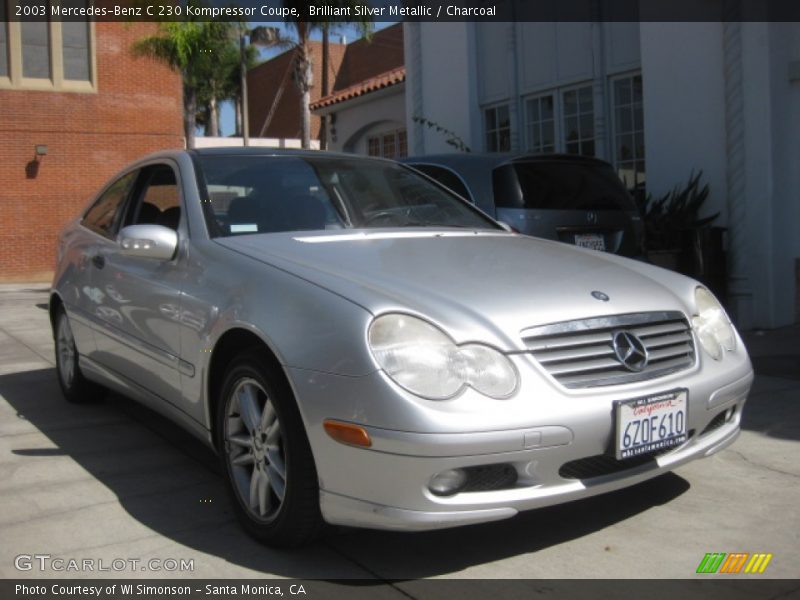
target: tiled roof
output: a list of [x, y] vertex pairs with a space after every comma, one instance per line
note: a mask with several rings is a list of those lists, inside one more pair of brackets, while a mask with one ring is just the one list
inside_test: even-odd
[[[322, 42], [315, 40], [309, 41], [312, 56], [313, 84], [310, 91], [312, 107], [326, 106], [404, 81], [404, 73], [399, 80], [396, 73], [390, 81], [378, 81], [402, 67], [404, 58], [403, 23], [398, 23], [373, 33], [369, 39], [363, 38], [347, 44], [331, 42], [329, 50], [329, 93], [322, 99]], [[294, 50], [289, 50], [248, 71], [248, 87], [249, 119], [251, 135], [258, 135], [264, 128], [263, 135], [268, 137], [289, 138], [299, 137], [301, 122], [300, 93], [298, 87], [289, 79], [283, 87], [284, 91], [276, 103], [276, 95], [292, 66]], [[312, 138], [318, 138], [320, 125], [320, 115], [312, 114]], [[276, 109], [266, 129], [263, 125], [274, 103]]]
[[361, 96], [371, 92], [390, 87], [397, 84], [404, 82], [406, 78], [406, 71], [404, 66], [400, 66], [359, 82], [346, 88], [339, 90], [312, 103], [310, 107], [313, 110], [329, 106]]

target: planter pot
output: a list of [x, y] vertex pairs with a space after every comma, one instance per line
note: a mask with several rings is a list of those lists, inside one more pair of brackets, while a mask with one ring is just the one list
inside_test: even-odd
[[696, 229], [681, 231], [681, 248], [661, 250], [651, 250], [647, 252], [647, 258], [650, 263], [660, 267], [675, 271], [698, 280], [710, 289], [724, 305], [727, 300], [727, 275], [726, 254], [724, 248], [724, 241], [725, 229], [718, 227], [703, 227]]
[[678, 267], [680, 262], [681, 250], [676, 248], [677, 249], [659, 250], [651, 250], [646, 253], [648, 261], [653, 265], [675, 271], [679, 271]]

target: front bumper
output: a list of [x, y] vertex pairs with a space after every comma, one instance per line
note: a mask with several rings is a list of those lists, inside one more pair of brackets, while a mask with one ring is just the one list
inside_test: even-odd
[[[537, 485], [493, 492], [458, 493], [459, 503], [453, 502], [450, 509], [424, 510], [410, 510], [376, 503], [322, 490], [320, 496], [322, 513], [326, 521], [332, 524], [402, 531], [422, 531], [495, 521], [512, 517], [519, 512], [585, 498], [631, 486], [665, 473], [696, 458], [709, 456], [732, 444], [739, 434], [738, 422], [721, 428], [713, 435], [706, 435], [694, 442], [690, 441], [672, 452], [654, 460], [653, 464], [635, 467], [618, 474], [598, 477], [587, 481], [577, 480], [548, 485]], [[505, 461], [509, 457], [495, 454], [496, 461]], [[437, 473], [435, 465], [428, 463], [427, 467]]]
[[[474, 415], [474, 398], [462, 398], [460, 403], [427, 405], [405, 395], [379, 373], [362, 378], [347, 378], [298, 370], [291, 375], [306, 424], [320, 479], [322, 516], [331, 524], [398, 530], [427, 530], [498, 520], [515, 516], [518, 512], [579, 499], [631, 486], [669, 471], [696, 458], [706, 457], [732, 444], [738, 435], [741, 413], [754, 377], [746, 355], [736, 364], [729, 364], [727, 369], [701, 373], [701, 366], [661, 379], [607, 389], [566, 391], [553, 384], [543, 387], [541, 376], [523, 372], [532, 365], [519, 363], [522, 385], [515, 402], [478, 399], [478, 403], [490, 403], [496, 410]], [[653, 394], [679, 387], [689, 389], [689, 439], [681, 445], [651, 459], [635, 461], [607, 471], [576, 476], [563, 470], [565, 464], [585, 460], [616, 461], [610, 457], [614, 438], [613, 400]], [[437, 496], [427, 489], [432, 477], [443, 470], [503, 464], [516, 470], [514, 486], [483, 491], [466, 491], [450, 496]], [[374, 444], [369, 449], [346, 446], [329, 439], [321, 425], [326, 417], [359, 424], [368, 431]], [[385, 415], [377, 409], [383, 406], [401, 407], [401, 412]], [[381, 394], [392, 394], [387, 405]], [[505, 418], [510, 427], [499, 427]]]

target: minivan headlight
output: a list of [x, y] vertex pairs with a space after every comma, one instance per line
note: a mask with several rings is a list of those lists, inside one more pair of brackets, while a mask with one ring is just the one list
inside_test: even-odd
[[736, 339], [734, 330], [722, 306], [706, 288], [698, 286], [695, 290], [695, 304], [697, 313], [692, 319], [692, 325], [702, 346], [714, 360], [720, 360], [725, 351], [734, 351], [736, 344]]
[[429, 399], [442, 400], [454, 397], [468, 385], [486, 396], [498, 399], [506, 398], [516, 390], [518, 377], [515, 368], [507, 357], [493, 348], [480, 344], [467, 344], [459, 347], [449, 336], [433, 325], [419, 318], [403, 314], [386, 314], [376, 318], [370, 326], [368, 334], [369, 347], [378, 364], [394, 382], [415, 395]]

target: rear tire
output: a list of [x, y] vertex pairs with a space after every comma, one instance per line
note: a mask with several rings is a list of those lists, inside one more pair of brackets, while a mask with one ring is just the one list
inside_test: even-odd
[[251, 350], [238, 355], [229, 365], [217, 401], [217, 445], [238, 520], [252, 536], [270, 546], [293, 547], [308, 543], [320, 533], [322, 522], [319, 504], [319, 487], [315, 465], [303, 423], [291, 391], [284, 379], [268, 367], [268, 358], [261, 352]]
[[62, 306], [58, 308], [54, 324], [54, 332], [56, 367], [60, 387], [66, 400], [73, 403], [84, 403], [96, 401], [104, 395], [105, 391], [102, 387], [86, 379], [80, 370], [79, 361], [79, 356], [66, 312]]

